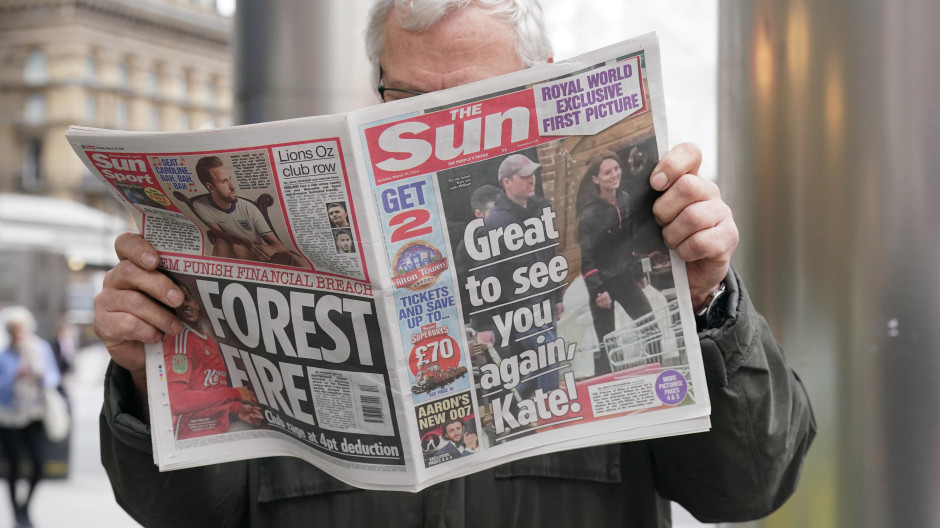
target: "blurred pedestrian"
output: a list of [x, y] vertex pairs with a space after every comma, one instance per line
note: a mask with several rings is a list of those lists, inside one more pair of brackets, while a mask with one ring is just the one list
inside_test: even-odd
[[[71, 371], [78, 340], [75, 328], [63, 314], [57, 321], [55, 338], [50, 342], [58, 369], [64, 379]], [[60, 381], [60, 391], [65, 395]]]
[[[30, 502], [43, 472], [45, 436], [43, 421], [46, 411], [46, 389], [56, 389], [60, 381], [60, 375], [52, 349], [48, 343], [35, 335], [35, 322], [30, 312], [24, 308], [15, 307], [5, 311], [6, 329], [9, 334], [9, 346], [0, 353], [0, 440], [3, 456], [8, 469], [7, 480], [17, 528], [32, 527], [28, 511]], [[32, 472], [29, 478], [25, 498], [21, 500], [17, 491], [24, 451], [32, 465]]]

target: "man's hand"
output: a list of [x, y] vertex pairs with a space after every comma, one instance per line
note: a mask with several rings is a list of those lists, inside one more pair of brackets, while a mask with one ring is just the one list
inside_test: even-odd
[[478, 439], [477, 434], [473, 433], [466, 433], [463, 438], [466, 448], [471, 451], [476, 451], [478, 448]]
[[241, 386], [235, 388], [239, 393], [240, 397], [240, 401], [247, 403], [254, 404], [258, 404], [257, 398], [254, 392], [250, 389], [248, 387]]
[[607, 291], [604, 291], [597, 294], [595, 301], [596, 305], [600, 308], [605, 309], [611, 308], [612, 304], [612, 299]]
[[[242, 237], [230, 234], [224, 231], [215, 224], [206, 224], [209, 228], [209, 235], [210, 239], [214, 239], [214, 246], [213, 255], [228, 258], [233, 258], [241, 260], [252, 260], [262, 262], [270, 262], [270, 251], [265, 244], [252, 241]], [[236, 249], [237, 246], [244, 249]]]
[[650, 182], [653, 189], [665, 192], [654, 203], [653, 212], [659, 224], [663, 226], [663, 236], [668, 246], [676, 250], [679, 257], [686, 261], [693, 308], [699, 309], [710, 293], [716, 290], [728, 271], [731, 257], [739, 241], [739, 235], [729, 207], [722, 200], [717, 185], [698, 176], [702, 155], [699, 147], [691, 143], [683, 143], [670, 150], [652, 171]]
[[256, 427], [261, 423], [263, 417], [260, 411], [260, 407], [249, 404], [243, 404], [237, 414], [238, 418], [242, 421]]
[[113, 360], [131, 373], [138, 391], [142, 396], [146, 394], [144, 343], [158, 343], [163, 337], [163, 333], [176, 334], [182, 331], [182, 324], [172, 312], [160, 303], [173, 307], [179, 306], [184, 298], [183, 292], [165, 275], [155, 270], [159, 260], [156, 250], [140, 236], [132, 233], [124, 233], [117, 238], [115, 248], [120, 261], [105, 277], [102, 290], [95, 299], [94, 331], [106, 346]]
[[482, 344], [493, 345], [495, 344], [495, 335], [493, 331], [486, 330], [488, 331], [482, 331], [477, 333], [477, 342]]
[[254, 260], [261, 262], [269, 262], [271, 259], [270, 251], [265, 244], [243, 239], [238, 242], [246, 248]]

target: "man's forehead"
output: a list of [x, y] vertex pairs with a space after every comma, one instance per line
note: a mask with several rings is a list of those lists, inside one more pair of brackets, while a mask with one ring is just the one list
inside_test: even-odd
[[385, 41], [380, 59], [386, 86], [424, 91], [434, 91], [488, 78], [525, 67], [516, 52], [514, 32], [508, 23], [484, 9], [473, 5], [450, 13], [424, 31], [408, 31], [399, 25], [399, 14], [397, 10], [392, 10], [385, 21], [384, 30]]
[[535, 172], [523, 173], [522, 171], [518, 171], [514, 173], [509, 177], [503, 179], [509, 180], [518, 178], [522, 179], [535, 178]]
[[213, 167], [208, 170], [209, 174], [215, 178], [219, 179], [223, 179], [228, 176], [228, 172], [224, 165]]

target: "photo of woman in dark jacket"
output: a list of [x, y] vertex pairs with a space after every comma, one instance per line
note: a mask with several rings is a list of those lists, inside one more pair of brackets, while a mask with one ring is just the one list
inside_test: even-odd
[[631, 318], [635, 319], [650, 312], [652, 308], [642, 290], [646, 280], [635, 252], [635, 237], [636, 227], [630, 216], [631, 197], [621, 188], [621, 165], [617, 155], [609, 151], [602, 151], [595, 156], [588, 165], [579, 187], [576, 209], [578, 217], [578, 242], [581, 253], [581, 272], [588, 290], [595, 331], [600, 342], [615, 328], [614, 302], [618, 303]]

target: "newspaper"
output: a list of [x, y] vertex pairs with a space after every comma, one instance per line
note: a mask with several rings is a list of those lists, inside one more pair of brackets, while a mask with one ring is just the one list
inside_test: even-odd
[[72, 127], [66, 136], [81, 159], [132, 212], [144, 237], [160, 252], [160, 265], [188, 294], [178, 313], [186, 330], [147, 348], [146, 359], [154, 457], [161, 470], [273, 455], [297, 456], [362, 489], [414, 490], [523, 457], [586, 446], [707, 430], [710, 409], [683, 262], [665, 245], [652, 213], [651, 171], [667, 147], [657, 40], [647, 35], [574, 58], [451, 89], [346, 113], [188, 133], [139, 133]]

